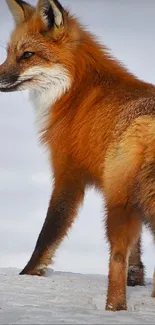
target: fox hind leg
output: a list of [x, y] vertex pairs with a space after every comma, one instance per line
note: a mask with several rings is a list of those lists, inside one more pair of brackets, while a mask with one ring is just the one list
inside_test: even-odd
[[[142, 166], [137, 175], [135, 183], [133, 189], [134, 204], [136, 205], [141, 213], [144, 223], [146, 223], [149, 227], [154, 237], [155, 237], [155, 155], [153, 155], [153, 147], [152, 145], [151, 151], [151, 155], [147, 155], [145, 160]], [[154, 275], [154, 286], [152, 296], [155, 297], [155, 272]]]
[[127, 278], [128, 258], [130, 249], [134, 243], [139, 237], [141, 230], [141, 221], [138, 215], [129, 204], [126, 208], [124, 205], [117, 205], [119, 206], [108, 207], [107, 222], [107, 234], [110, 244], [110, 255], [109, 268], [108, 291], [107, 297], [106, 310], [112, 311], [125, 310], [127, 309], [126, 300], [126, 286]]
[[127, 280], [127, 285], [130, 286], [141, 286], [145, 285], [145, 281], [144, 279], [145, 273], [145, 269], [141, 259], [141, 236], [136, 243], [132, 247], [129, 259], [128, 275]]

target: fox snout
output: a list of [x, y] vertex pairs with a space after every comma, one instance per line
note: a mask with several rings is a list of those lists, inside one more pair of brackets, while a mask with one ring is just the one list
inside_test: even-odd
[[30, 75], [25, 77], [19, 72], [17, 65], [16, 65], [13, 67], [9, 65], [8, 66], [7, 59], [0, 67], [0, 92], [11, 92], [25, 89], [24, 85], [28, 85], [32, 79], [32, 78]]
[[3, 92], [7, 92], [12, 91], [14, 90], [14, 86], [17, 84], [19, 76], [17, 69], [18, 68], [14, 66], [7, 61], [9, 60], [7, 60], [2, 64], [0, 66], [0, 91]]
[[15, 72], [11, 72], [7, 73], [3, 72], [4, 73], [0, 73], [0, 91], [2, 92], [6, 92], [15, 91], [16, 89], [16, 85], [18, 81], [18, 74]]

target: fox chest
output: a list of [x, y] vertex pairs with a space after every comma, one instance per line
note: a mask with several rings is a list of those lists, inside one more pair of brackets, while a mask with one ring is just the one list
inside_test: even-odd
[[48, 119], [48, 115], [49, 111], [54, 103], [55, 102], [54, 97], [52, 93], [48, 91], [41, 92], [36, 90], [31, 90], [29, 96], [31, 102], [33, 106], [35, 114], [37, 128], [39, 132], [42, 128], [44, 128], [46, 123]]
[[70, 88], [71, 84], [71, 80], [68, 74], [65, 69], [61, 66], [60, 65], [56, 65], [55, 67], [49, 69], [48, 74], [46, 74], [46, 78], [43, 78], [42, 83], [35, 89], [30, 90], [30, 100], [31, 100], [34, 107], [35, 112], [36, 116], [36, 121], [39, 129], [44, 127], [47, 120], [49, 111], [51, 110], [53, 106]]

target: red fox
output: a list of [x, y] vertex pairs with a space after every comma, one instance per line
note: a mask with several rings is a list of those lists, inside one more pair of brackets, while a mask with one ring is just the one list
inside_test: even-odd
[[[30, 89], [30, 96], [39, 118], [41, 141], [47, 146], [54, 175], [54, 185], [45, 221], [39, 236], [32, 256], [21, 274], [40, 275], [44, 274], [48, 265], [52, 262], [57, 248], [67, 233], [75, 218], [79, 206], [82, 202], [86, 188], [94, 185], [104, 196], [106, 200], [106, 231], [110, 246], [109, 275], [106, 309], [111, 311], [126, 310], [126, 291], [128, 262], [129, 260], [128, 285], [144, 284], [144, 267], [141, 260], [140, 237], [143, 222], [149, 226], [151, 231], [155, 234], [155, 89], [153, 85], [143, 82], [132, 74], [120, 63], [108, 54], [108, 50], [97, 41], [57, 0], [39, 0], [35, 8], [24, 1], [18, 0], [6, 0], [14, 18], [16, 26], [8, 45], [7, 59], [0, 67], [0, 91], [6, 92]], [[152, 295], [155, 296], [155, 288]]]

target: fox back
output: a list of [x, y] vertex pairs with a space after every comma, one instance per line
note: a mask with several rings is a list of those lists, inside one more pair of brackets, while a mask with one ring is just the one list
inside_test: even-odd
[[[56, 249], [68, 231], [74, 220], [79, 205], [83, 200], [86, 186], [94, 186], [104, 194], [107, 202], [107, 235], [110, 243], [111, 251], [109, 269], [109, 283], [107, 301], [107, 310], [115, 310], [126, 309], [126, 299], [125, 295], [127, 263], [130, 250], [139, 239], [144, 216], [150, 227], [154, 232], [155, 227], [149, 214], [151, 202], [147, 201], [147, 208], [143, 203], [149, 194], [142, 186], [145, 182], [145, 173], [140, 174], [143, 167], [146, 173], [146, 181], [148, 170], [145, 165], [150, 158], [150, 164], [153, 158], [152, 149], [155, 154], [155, 93], [154, 86], [140, 80], [132, 74], [119, 62], [109, 55], [107, 48], [96, 41], [95, 37], [82, 26], [76, 17], [72, 16], [57, 0], [39, 0], [35, 8], [21, 0], [6, 0], [14, 18], [16, 26], [11, 35], [6, 60], [0, 67], [0, 91], [7, 92], [29, 89], [31, 99], [36, 111], [41, 141], [48, 147], [54, 177], [54, 186], [50, 201], [46, 219], [38, 239], [31, 258], [21, 274], [42, 275], [53, 260]], [[143, 283], [143, 268], [140, 258], [140, 251], [138, 247], [138, 263], [137, 272], [139, 279]]]

